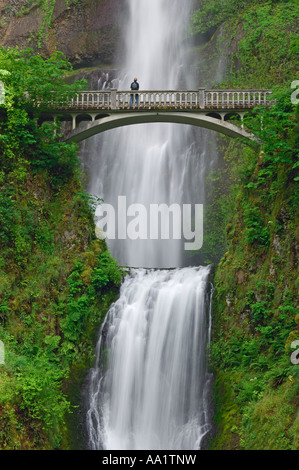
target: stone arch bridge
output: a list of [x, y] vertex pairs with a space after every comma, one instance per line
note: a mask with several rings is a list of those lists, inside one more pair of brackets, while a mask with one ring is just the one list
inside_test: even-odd
[[[85, 91], [77, 93], [75, 97], [68, 101], [64, 105], [48, 104], [48, 110], [42, 113], [40, 119], [41, 124], [45, 121], [60, 119], [64, 124], [63, 140], [67, 142], [80, 142], [87, 138], [107, 130], [129, 125], [141, 123], [162, 122], [169, 122], [192, 125], [213, 130], [234, 138], [242, 138], [250, 145], [257, 145], [257, 137], [245, 130], [243, 120], [247, 112], [260, 105], [269, 106], [273, 103], [270, 90], [208, 90], [201, 88], [197, 90], [185, 91], [140, 91], [136, 92], [128, 91], [119, 91], [115, 89], [95, 91]], [[238, 124], [228, 121], [234, 116], [239, 120]], [[138, 102], [136, 102], [136, 95], [138, 95]], [[133, 97], [133, 104], [130, 102]]]

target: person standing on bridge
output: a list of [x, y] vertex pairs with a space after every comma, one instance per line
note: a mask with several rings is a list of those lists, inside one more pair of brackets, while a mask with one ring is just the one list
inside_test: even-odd
[[[136, 77], [134, 80], [131, 84], [131, 89], [132, 91], [136, 91], [139, 90], [139, 84]], [[130, 107], [132, 107], [134, 102], [134, 94], [131, 94], [130, 103]], [[135, 94], [135, 102], [138, 107], [139, 101], [139, 95], [137, 94]]]

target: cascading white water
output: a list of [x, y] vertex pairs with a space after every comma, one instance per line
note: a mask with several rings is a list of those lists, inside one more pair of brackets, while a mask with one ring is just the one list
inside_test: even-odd
[[89, 444], [92, 449], [127, 450], [170, 450], [199, 449], [202, 438], [210, 429], [209, 407], [206, 396], [210, 377], [206, 370], [206, 349], [209, 337], [211, 294], [208, 280], [209, 268], [184, 268], [172, 271], [154, 271], [134, 270], [122, 286], [119, 300], [111, 308], [103, 326], [97, 352], [97, 362], [91, 376], [91, 398], [88, 416]]
[[[209, 268], [187, 267], [190, 259], [184, 250], [182, 240], [127, 239], [108, 240], [108, 245], [114, 257], [118, 258], [121, 265], [150, 268], [158, 268], [162, 270], [133, 270], [123, 283], [119, 300], [112, 306], [102, 328], [97, 350], [97, 361], [90, 377], [89, 409], [87, 415], [89, 446], [94, 449], [200, 449], [202, 438], [211, 427], [206, 398], [207, 389], [206, 356], [210, 325]], [[188, 126], [165, 124], [143, 124], [111, 131], [90, 139], [85, 163], [89, 168], [89, 192], [97, 195], [117, 209], [118, 196], [126, 196], [128, 204], [142, 204], [145, 208], [152, 204], [203, 204], [205, 200], [205, 176], [214, 159], [207, 155], [208, 132], [195, 132]], [[191, 74], [184, 42], [185, 28], [190, 18], [192, 0], [127, 0], [129, 14], [124, 29], [125, 52], [117, 89], [127, 90], [136, 75], [143, 89], [195, 89]], [[170, 267], [180, 268], [171, 270], [161, 269]]]

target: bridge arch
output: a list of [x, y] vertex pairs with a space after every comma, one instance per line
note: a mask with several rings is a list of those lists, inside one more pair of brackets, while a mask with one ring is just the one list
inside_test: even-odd
[[83, 114], [78, 114], [76, 117], [76, 126], [77, 126], [83, 122], [92, 122], [93, 120], [92, 116], [88, 113], [81, 113]]
[[231, 118], [234, 118], [240, 120], [242, 119], [242, 117], [239, 112], [231, 111], [233, 112], [229, 112], [225, 114], [223, 119], [225, 120], [223, 121], [230, 121]]
[[256, 137], [245, 130], [233, 124], [218, 117], [214, 117], [214, 113], [209, 113], [206, 115], [202, 113], [182, 112], [139, 112], [129, 112], [105, 114], [98, 114], [91, 118], [86, 122], [73, 130], [64, 136], [63, 140], [66, 142], [74, 142], [78, 143], [97, 134], [113, 129], [130, 125], [150, 123], [173, 123], [189, 125], [209, 129], [215, 131], [233, 138], [243, 138], [245, 143], [252, 146], [258, 145], [258, 141]]
[[211, 113], [207, 113], [206, 116], [221, 120], [222, 118], [220, 114], [216, 112], [209, 112]]
[[96, 115], [94, 119], [97, 121], [97, 120], [107, 117], [109, 117], [109, 114], [107, 113], [102, 113], [97, 115]]

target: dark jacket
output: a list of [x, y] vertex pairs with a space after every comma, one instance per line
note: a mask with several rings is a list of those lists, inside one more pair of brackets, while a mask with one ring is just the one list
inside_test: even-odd
[[135, 81], [131, 83], [131, 90], [135, 91], [139, 90], [139, 83], [136, 81]]

